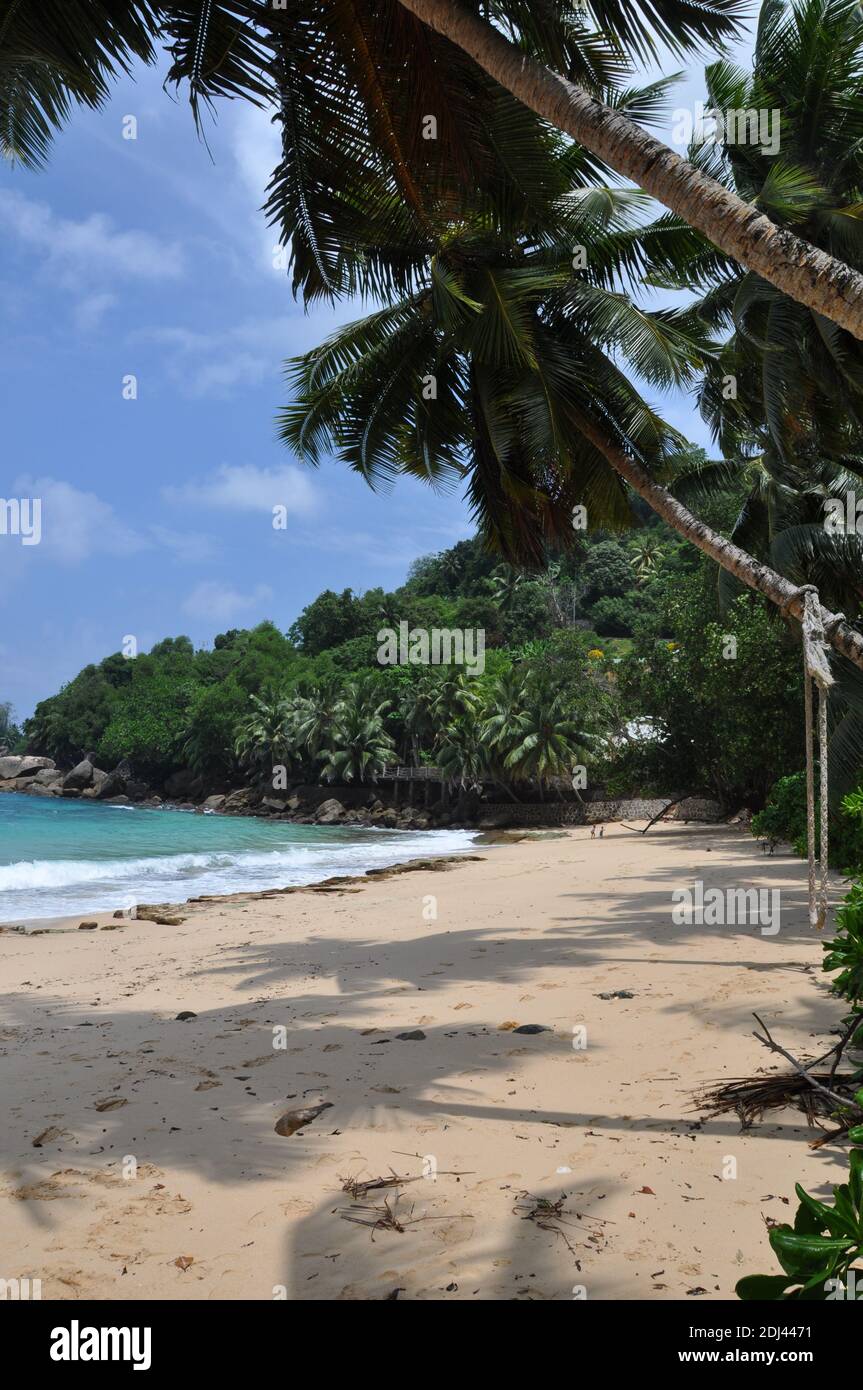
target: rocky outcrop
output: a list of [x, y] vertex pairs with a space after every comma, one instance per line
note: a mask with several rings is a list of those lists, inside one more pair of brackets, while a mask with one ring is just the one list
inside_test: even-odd
[[164, 784], [164, 794], [170, 800], [193, 801], [204, 792], [204, 784], [203, 779], [189, 768], [182, 768], [169, 775]]
[[322, 825], [333, 824], [344, 818], [345, 814], [345, 808], [339, 800], [330, 797], [319, 805], [315, 818], [317, 823]]
[[63, 783], [64, 791], [69, 790], [81, 792], [92, 785], [94, 768], [92, 763], [88, 759], [84, 759], [66, 774]]
[[215, 812], [221, 810], [226, 800], [225, 794], [214, 794], [206, 798], [202, 806], [202, 810]]
[[43, 770], [50, 770], [56, 768], [53, 760], [49, 758], [25, 755], [8, 755], [0, 759], [0, 780], [26, 778], [34, 776]]
[[102, 800], [109, 800], [125, 794], [126, 784], [126, 776], [121, 766], [106, 774], [97, 789], [97, 797]]

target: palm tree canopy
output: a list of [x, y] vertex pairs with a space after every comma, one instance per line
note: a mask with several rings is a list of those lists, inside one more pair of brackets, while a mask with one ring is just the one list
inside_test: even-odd
[[[139, 63], [154, 64], [164, 52], [169, 61], [166, 83], [187, 91], [197, 126], [219, 100], [241, 98], [271, 112], [281, 131], [284, 153], [269, 185], [267, 209], [292, 257], [294, 287], [308, 298], [407, 282], [413, 264], [428, 253], [429, 214], [444, 207], [451, 218], [481, 206], [512, 227], [526, 218], [550, 174], [542, 121], [486, 76], [461, 50], [422, 23], [395, 0], [36, 0], [4, 0], [0, 7], [0, 143], [6, 156], [36, 168], [47, 159], [53, 131], [67, 120], [76, 104], [99, 107], [109, 98], [112, 83]], [[494, 0], [483, 8], [485, 19], [518, 45], [612, 105], [628, 105], [620, 91], [632, 59], [651, 55], [658, 41], [678, 52], [733, 38], [741, 8], [739, 0], [595, 0], [583, 5]], [[582, 164], [597, 163], [580, 151]]]
[[574, 544], [573, 507], [585, 505], [592, 526], [622, 527], [632, 522], [623, 483], [582, 429], [585, 418], [647, 467], [659, 467], [681, 447], [681, 437], [658, 416], [631, 383], [634, 374], [657, 386], [690, 381], [711, 344], [695, 314], [686, 310], [642, 311], [615, 287], [618, 244], [637, 223], [647, 200], [635, 191], [595, 187], [569, 169], [571, 189], [547, 203], [544, 217], [530, 236], [514, 241], [491, 230], [480, 220], [442, 228], [414, 288], [289, 364], [288, 379], [293, 399], [281, 415], [281, 438], [312, 464], [330, 450], [376, 486], [403, 472], [438, 486], [464, 479], [474, 514], [489, 544], [514, 564], [542, 565], [549, 543], [564, 549]]

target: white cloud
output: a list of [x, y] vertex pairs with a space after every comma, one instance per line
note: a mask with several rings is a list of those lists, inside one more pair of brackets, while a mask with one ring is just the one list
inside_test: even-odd
[[184, 267], [182, 250], [178, 242], [168, 242], [142, 230], [117, 228], [109, 216], [95, 212], [81, 222], [56, 215], [49, 205], [31, 200], [16, 190], [0, 189], [0, 227], [40, 257], [44, 272], [67, 289], [79, 291], [82, 283], [103, 283], [108, 280], [123, 279], [151, 281], [174, 280], [182, 275]]
[[195, 398], [206, 396], [229, 396], [235, 389], [258, 385], [265, 380], [277, 388], [284, 359], [315, 345], [328, 335], [336, 321], [332, 311], [328, 308], [304, 316], [296, 311], [282, 316], [247, 320], [210, 332], [202, 332], [179, 325], [143, 329], [131, 335], [131, 342], [154, 345], [164, 349], [163, 363], [166, 373], [185, 395]]
[[151, 534], [158, 545], [172, 553], [175, 559], [182, 563], [197, 564], [211, 561], [217, 554], [217, 547], [213, 538], [201, 533], [176, 531], [162, 525], [154, 525], [149, 528]]
[[66, 482], [49, 476], [37, 477], [22, 475], [13, 481], [10, 495], [15, 497], [41, 499], [41, 542], [30, 549], [32, 553], [44, 555], [63, 564], [75, 564], [95, 554], [125, 556], [149, 548], [150, 542], [126, 522], [111, 505], [92, 493], [81, 490]]
[[102, 320], [107, 311], [117, 303], [117, 297], [110, 293], [106, 292], [94, 294], [80, 301], [75, 308], [75, 323], [78, 331], [85, 334], [94, 332], [101, 327]]
[[269, 585], [259, 585], [250, 593], [244, 594], [228, 585], [215, 581], [204, 581], [197, 585], [182, 603], [182, 610], [186, 615], [200, 620], [221, 623], [228, 622], [251, 609], [257, 608], [272, 599], [273, 593]]
[[176, 488], [163, 488], [163, 495], [167, 501], [178, 505], [229, 510], [236, 512], [271, 512], [275, 505], [285, 505], [289, 516], [310, 516], [317, 509], [318, 495], [307, 474], [297, 467], [288, 464], [272, 469], [265, 469], [250, 465], [233, 466], [224, 464], [207, 478]]
[[[175, 530], [158, 524], [137, 530], [109, 503], [92, 493], [50, 476], [36, 477], [24, 474], [13, 479], [7, 495], [12, 498], [37, 500], [41, 503], [39, 544], [25, 546], [13, 535], [1, 538], [0, 561], [4, 562], [4, 577], [12, 578], [12, 568], [18, 570], [30, 554], [62, 565], [73, 566], [89, 559], [106, 556], [125, 557], [156, 549], [165, 550], [180, 562], [198, 564], [210, 561], [217, 553], [213, 538], [200, 533]], [[32, 509], [27, 510], [28, 525], [32, 517]]]

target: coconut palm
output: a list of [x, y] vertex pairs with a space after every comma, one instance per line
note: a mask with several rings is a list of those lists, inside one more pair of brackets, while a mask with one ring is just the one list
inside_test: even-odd
[[295, 751], [295, 737], [290, 703], [281, 695], [271, 691], [250, 696], [251, 711], [240, 723], [235, 737], [234, 752], [241, 763], [263, 780], [270, 780], [274, 767], [291, 765]]
[[522, 710], [518, 713], [506, 735], [509, 747], [503, 759], [504, 767], [513, 771], [519, 778], [535, 780], [542, 800], [549, 778], [568, 776], [574, 764], [583, 761], [590, 738], [566, 712], [564, 694], [545, 683], [535, 682], [529, 689]]
[[[44, 160], [53, 130], [66, 121], [74, 104], [103, 105], [113, 79], [138, 60], [153, 63], [162, 44], [173, 58], [167, 81], [187, 85], [196, 121], [217, 98], [244, 98], [275, 111], [283, 133], [283, 158], [271, 181], [269, 209], [293, 251], [294, 281], [308, 296], [355, 286], [354, 271], [406, 285], [411, 262], [429, 230], [428, 189], [455, 214], [486, 196], [500, 209], [525, 211], [544, 174], [536, 119], [529, 134], [521, 113], [540, 117], [579, 142], [596, 160], [637, 183], [732, 257], [836, 323], [863, 338], [863, 278], [792, 234], [779, 238], [770, 219], [671, 151], [612, 103], [628, 58], [654, 54], [658, 42], [680, 53], [706, 42], [720, 45], [736, 35], [740, 0], [587, 0], [584, 6], [494, 0], [481, 17], [451, 0], [286, 0], [267, 5], [263, 0], [133, 0], [119, 8], [109, 0], [45, 0], [38, 5], [8, 0], [0, 20], [0, 128], [6, 153], [34, 166]], [[386, 252], [389, 235], [407, 219], [415, 230], [415, 251], [399, 267]], [[374, 187], [375, 233], [355, 212], [357, 194]], [[423, 139], [429, 112], [437, 123], [434, 139]]]
[[522, 583], [524, 577], [519, 571], [508, 565], [499, 565], [490, 576], [491, 594], [503, 613], [510, 609]]
[[662, 560], [662, 543], [657, 536], [647, 533], [638, 536], [635, 541], [635, 546], [632, 558], [632, 563], [638, 582], [643, 583], [657, 572]]
[[320, 755], [322, 763], [321, 776], [326, 781], [350, 782], [355, 780], [361, 783], [376, 782], [391, 760], [395, 742], [384, 727], [382, 708], [372, 709], [367, 705], [357, 704], [347, 698], [337, 706], [328, 734], [328, 741]]
[[473, 708], [465, 711], [446, 724], [437, 738], [435, 748], [435, 760], [450, 787], [457, 787], [465, 791], [481, 791], [485, 777], [490, 776], [487, 748], [484, 741], [482, 724], [479, 709]]
[[312, 763], [316, 761], [325, 743], [341, 691], [338, 682], [331, 680], [318, 685], [310, 685], [298, 691], [292, 704], [292, 716], [297, 744]]

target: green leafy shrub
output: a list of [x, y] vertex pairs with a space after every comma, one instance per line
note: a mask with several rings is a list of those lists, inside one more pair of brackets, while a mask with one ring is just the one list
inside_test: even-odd
[[[863, 1280], [863, 1267], [854, 1265], [863, 1255], [863, 1149], [853, 1148], [849, 1155], [849, 1180], [833, 1187], [833, 1204], [821, 1202], [806, 1192], [798, 1182], [795, 1187], [799, 1202], [793, 1227], [785, 1224], [774, 1227], [769, 1236], [770, 1244], [783, 1270], [783, 1274], [746, 1276], [736, 1284], [736, 1293], [741, 1300], [826, 1301], [843, 1297], [851, 1269]], [[863, 1125], [851, 1130], [851, 1139], [863, 1144]], [[862, 1090], [855, 1098], [863, 1106]]]

